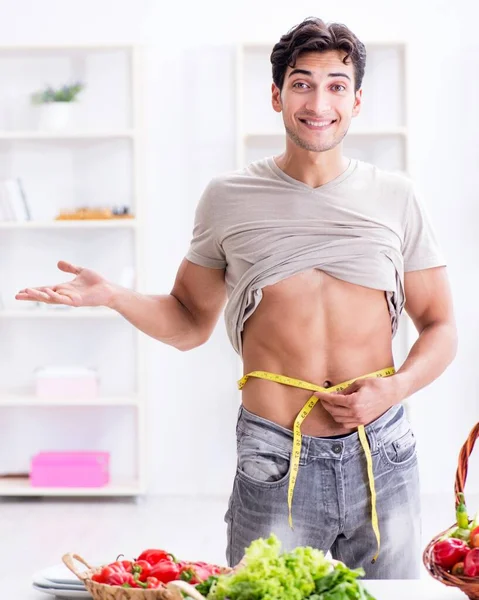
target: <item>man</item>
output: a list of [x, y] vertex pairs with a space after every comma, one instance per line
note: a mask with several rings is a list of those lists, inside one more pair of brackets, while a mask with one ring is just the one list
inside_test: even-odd
[[[230, 341], [244, 361], [243, 396], [237, 426], [238, 465], [227, 513], [229, 565], [238, 563], [251, 540], [275, 532], [286, 547], [310, 545], [323, 549], [352, 568], [363, 566], [368, 578], [418, 578], [420, 550], [419, 489], [414, 436], [404, 414], [403, 400], [439, 377], [456, 353], [456, 331], [446, 271], [432, 228], [410, 182], [404, 177], [380, 171], [374, 166], [342, 156], [342, 141], [361, 106], [365, 47], [347, 27], [309, 18], [282, 37], [271, 54], [273, 70], [272, 101], [274, 110], [282, 113], [287, 136], [284, 154], [255, 162], [241, 170], [211, 180], [198, 205], [192, 242], [169, 296], [147, 296], [115, 286], [90, 270], [59, 262], [59, 269], [76, 276], [73, 281], [50, 288], [23, 289], [16, 298], [81, 306], [108, 306], [149, 335], [184, 352], [208, 341], [228, 296], [225, 316]], [[403, 366], [395, 373], [393, 368], [392, 341], [404, 305], [420, 335]]]

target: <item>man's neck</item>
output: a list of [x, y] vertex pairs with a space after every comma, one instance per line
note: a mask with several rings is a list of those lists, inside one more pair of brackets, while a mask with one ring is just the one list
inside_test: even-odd
[[343, 173], [348, 167], [351, 161], [339, 152], [309, 152], [305, 151], [297, 152], [289, 152], [287, 149], [283, 154], [274, 158], [276, 165], [285, 173], [289, 176], [313, 188], [319, 187], [335, 179]]

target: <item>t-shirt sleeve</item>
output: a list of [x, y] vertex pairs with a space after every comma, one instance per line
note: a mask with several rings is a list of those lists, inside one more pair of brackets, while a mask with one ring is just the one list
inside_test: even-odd
[[204, 191], [197, 206], [194, 221], [193, 233], [189, 248], [186, 255], [186, 259], [201, 266], [218, 269], [222, 269], [226, 268], [226, 258], [222, 247], [219, 241], [219, 232], [217, 220], [218, 211], [216, 211], [214, 206], [216, 202], [218, 194], [218, 187], [214, 182], [210, 182]]
[[402, 250], [404, 261], [404, 270], [405, 272], [431, 268], [446, 265], [438, 240], [429, 215], [425, 206], [413, 187], [411, 186], [405, 213], [404, 236]]

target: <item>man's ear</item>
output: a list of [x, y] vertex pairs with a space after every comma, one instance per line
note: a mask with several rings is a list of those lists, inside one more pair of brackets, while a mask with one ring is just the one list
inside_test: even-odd
[[356, 92], [355, 96], [355, 100], [354, 102], [352, 116], [355, 117], [360, 113], [360, 111], [362, 103], [362, 89], [361, 89]]
[[273, 82], [272, 87], [272, 106], [275, 111], [279, 113], [282, 112], [281, 92], [279, 88]]

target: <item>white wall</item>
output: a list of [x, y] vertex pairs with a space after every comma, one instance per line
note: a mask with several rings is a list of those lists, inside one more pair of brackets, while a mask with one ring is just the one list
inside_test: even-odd
[[[477, 307], [476, 224], [479, 213], [477, 198], [477, 168], [479, 43], [474, 29], [479, 10], [468, 0], [386, 3], [374, 0], [322, 4], [303, 0], [283, 2], [243, 0], [236, 5], [213, 1], [173, 3], [160, 9], [160, 1], [43, 0], [3, 0], [0, 27], [2, 44], [130, 41], [148, 44], [145, 92], [145, 114], [148, 127], [146, 184], [149, 204], [148, 228], [145, 239], [147, 259], [147, 292], [169, 293], [178, 266], [188, 246], [195, 204], [205, 184], [212, 175], [234, 167], [234, 43], [245, 40], [274, 40], [305, 17], [311, 15], [344, 22], [363, 39], [398, 39], [410, 42], [410, 125], [412, 174], [423, 192], [448, 258], [459, 327], [460, 347], [457, 359], [440, 380], [414, 398], [412, 415], [419, 441], [424, 492], [452, 492], [458, 450], [479, 416], [475, 359], [479, 349]], [[222, 321], [207, 346], [184, 354], [149, 340], [150, 491], [160, 493], [228, 494], [234, 470], [234, 424], [239, 398], [234, 385], [238, 374], [237, 358], [228, 345]], [[479, 490], [478, 460], [471, 460], [468, 490]]]

